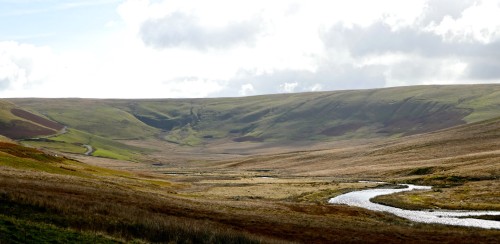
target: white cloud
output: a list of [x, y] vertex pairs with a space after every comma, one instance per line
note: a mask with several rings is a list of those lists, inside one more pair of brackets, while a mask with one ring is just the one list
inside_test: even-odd
[[419, 85], [424, 84], [443, 84], [466, 83], [471, 81], [464, 80], [463, 77], [467, 70], [467, 64], [459, 59], [453, 58], [434, 59], [417, 56], [412, 56], [407, 59], [389, 66], [387, 66], [385, 73], [387, 86]]
[[39, 83], [45, 82], [51, 73], [55, 72], [57, 68], [57, 62], [50, 48], [46, 47], [38, 47], [26, 44], [21, 44], [14, 42], [0, 42], [0, 83], [1, 90], [21, 91], [25, 89], [29, 89], [35, 86]]
[[252, 84], [246, 83], [248, 84], [243, 84], [240, 89], [239, 91], [239, 95], [242, 96], [246, 96], [255, 94], [254, 93], [254, 88]]
[[500, 14], [500, 2], [496, 0], [482, 0], [466, 9], [461, 13], [460, 17], [456, 18], [448, 15], [443, 18], [441, 22], [437, 24], [433, 23], [427, 27], [427, 30], [435, 33], [441, 36], [446, 41], [451, 42], [455, 41], [460, 42], [471, 42], [490, 43], [499, 40], [500, 34], [500, 21], [498, 21]]
[[[267, 93], [369, 88], [400, 85], [478, 82], [500, 82], [499, 48], [499, 23], [496, 16], [500, 16], [498, 1], [444, 0], [389, 0], [371, 1], [367, 0], [335, 1], [319, 0], [301, 1], [275, 0], [236, 1], [224, 0], [205, 1], [197, 0], [125, 0], [116, 5], [121, 20], [111, 19], [101, 24], [107, 32], [98, 38], [88, 37], [91, 43], [81, 42], [62, 49], [57, 46], [44, 47], [14, 42], [0, 42], [0, 96], [156, 97], [242, 96]], [[85, 1], [73, 1], [75, 7]]]
[[205, 80], [194, 77], [185, 77], [187, 78], [176, 79], [164, 82], [163, 81], [164, 88], [160, 94], [164, 94], [161, 96], [155, 96], [160, 98], [163, 97], [206, 97], [213, 93], [217, 92], [223, 88], [218, 82], [209, 80]]
[[322, 91], [323, 89], [321, 84], [317, 83], [315, 84], [311, 87], [310, 86], [310, 91], [316, 92], [317, 91]]
[[230, 23], [224, 26], [217, 28], [205, 28], [202, 24], [195, 16], [188, 16], [183, 13], [177, 12], [160, 19], [155, 19], [149, 20], [143, 23], [140, 30], [140, 35], [143, 41], [148, 45], [158, 48], [168, 48], [181, 46], [192, 47], [198, 49], [204, 50], [208, 48], [222, 48], [226, 49], [235, 45], [242, 44], [250, 45], [255, 42], [256, 35], [260, 32], [258, 21], [243, 21], [235, 23]]
[[295, 91], [295, 90], [299, 84], [298, 82], [285, 82], [285, 83], [280, 85], [281, 91], [286, 93], [290, 93]]

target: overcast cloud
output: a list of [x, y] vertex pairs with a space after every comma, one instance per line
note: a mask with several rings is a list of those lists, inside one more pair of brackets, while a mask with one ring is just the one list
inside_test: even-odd
[[203, 50], [209, 48], [226, 48], [240, 44], [250, 44], [254, 43], [259, 32], [259, 25], [258, 21], [246, 21], [235, 23], [229, 23], [225, 26], [208, 28], [201, 25], [200, 21], [195, 17], [184, 14], [186, 13], [176, 12], [160, 19], [150, 19], [143, 23], [140, 30], [140, 35], [145, 44], [158, 48], [164, 48], [183, 47], [194, 48]]
[[180, 1], [154, 0], [92, 1], [92, 5], [81, 1], [71, 1], [69, 6], [67, 1], [20, 1], [0, 0], [0, 27], [4, 31], [0, 35], [0, 96], [76, 97], [195, 97], [240, 96], [274, 93], [373, 88], [408, 85], [439, 84], [500, 83], [500, 0], [416, 0], [288, 1], [240, 1], [218, 0], [208, 1], [188, 0]]

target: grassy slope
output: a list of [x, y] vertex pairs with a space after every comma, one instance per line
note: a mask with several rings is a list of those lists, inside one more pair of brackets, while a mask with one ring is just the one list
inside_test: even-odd
[[117, 102], [116, 107], [121, 106], [130, 113], [147, 118], [142, 120], [152, 125], [169, 130], [165, 137], [168, 140], [194, 145], [209, 141], [213, 138], [240, 138], [236, 141], [263, 141], [323, 140], [376, 137], [418, 133], [440, 129], [464, 123], [482, 120], [500, 115], [500, 96], [497, 95], [500, 90], [498, 85], [485, 86], [425, 86], [369, 90], [290, 94], [272, 95], [238, 98], [140, 101], [132, 106]]
[[15, 107], [15, 105], [9, 102], [2, 100], [0, 100], [0, 120], [3, 122], [7, 122], [11, 120], [16, 119], [16, 116], [13, 115], [10, 110]]
[[88, 150], [82, 145], [91, 145], [94, 150], [91, 155], [93, 156], [110, 158], [124, 160], [135, 161], [139, 159], [143, 153], [146, 153], [152, 151], [147, 149], [126, 145], [120, 142], [74, 129], [68, 129], [66, 133], [56, 136], [51, 137], [47, 139], [35, 141], [29, 140], [23, 141], [22, 144], [33, 147], [47, 149], [62, 152], [82, 154]]
[[[51, 121], [49, 121], [44, 118], [26, 111], [18, 109], [16, 105], [4, 100], [0, 100], [0, 135], [6, 136], [13, 139], [18, 139], [49, 135], [56, 134], [57, 131], [63, 127]], [[22, 115], [18, 116], [16, 112], [21, 112]]]
[[27, 145], [74, 153], [82, 153], [86, 150], [80, 144], [89, 144], [98, 150], [92, 155], [127, 160], [133, 160], [150, 151], [143, 148], [128, 146], [114, 139], [154, 139], [159, 138], [183, 145], [199, 146], [221, 141], [250, 142], [269, 142], [282, 145], [299, 141], [319, 142], [337, 140], [397, 137], [441, 129], [500, 116], [500, 85], [475, 85], [471, 86], [422, 86], [366, 90], [272, 95], [237, 98], [137, 100], [48, 99], [13, 99], [9, 100], [20, 106], [39, 113], [70, 128], [69, 133], [52, 138], [58, 142], [32, 142]]
[[25, 147], [21, 145], [4, 142], [0, 142], [0, 165], [22, 170], [30, 170], [56, 174], [69, 175], [83, 177], [89, 177], [99, 170], [100, 173], [106, 174], [109, 170], [100, 169], [97, 167], [89, 166], [67, 158], [55, 155], [48, 154], [36, 149]]
[[72, 128], [92, 134], [104, 136], [110, 139], [139, 139], [151, 136], [158, 131], [142, 123], [132, 115], [119, 108], [115, 108], [109, 101], [105, 100], [79, 99], [11, 99], [14, 103], [22, 107], [34, 110], [53, 120]]
[[192, 99], [136, 100], [92, 100], [70, 99], [34, 99], [12, 99], [16, 104], [39, 112], [54, 120], [80, 130], [112, 139], [119, 138], [149, 138], [163, 130], [162, 137], [169, 141], [190, 145], [198, 145], [222, 138], [231, 138], [237, 141], [279, 141], [284, 142], [298, 140], [331, 140], [408, 135], [431, 131], [500, 116], [500, 85], [473, 85], [469, 86], [421, 86], [366, 90], [271, 95], [237, 98]]
[[[95, 156], [126, 160], [135, 160], [142, 154], [150, 150], [129, 146], [112, 139], [124, 139], [152, 137], [157, 130], [141, 123], [130, 114], [110, 106], [101, 106], [97, 101], [87, 100], [78, 100], [76, 105], [74, 99], [67, 103], [60, 102], [57, 100], [49, 100], [50, 112], [43, 109], [38, 110], [40, 101], [33, 102], [35, 106], [30, 108], [49, 118], [56, 117], [59, 124], [69, 125], [68, 132], [57, 136], [51, 136], [48, 140], [34, 141], [26, 141], [22, 143], [31, 146], [64, 152], [75, 153], [83, 153], [87, 150], [81, 145], [86, 144], [91, 145], [95, 150], [92, 155]], [[14, 121], [21, 121], [23, 124], [16, 123], [16, 128], [21, 132], [30, 130], [35, 130], [39, 128], [48, 129], [29, 120], [17, 117], [11, 113], [11, 109], [16, 108], [15, 105], [5, 101], [0, 101], [0, 122], [8, 124]], [[36, 133], [34, 131], [32, 136], [27, 136], [15, 137], [16, 139], [28, 137], [35, 137]], [[49, 130], [51, 134], [56, 134], [55, 130]], [[103, 133], [106, 137], [98, 136]], [[0, 128], [0, 135], [2, 131]]]
[[50, 138], [57, 142], [62, 142], [72, 144], [87, 144], [92, 146], [95, 151], [91, 154], [94, 156], [106, 157], [111, 158], [127, 160], [132, 160], [137, 158], [140, 156], [140, 152], [147, 152], [150, 150], [141, 148], [126, 145], [117, 141], [111, 140], [106, 138], [81, 131], [72, 129], [70, 129], [67, 133], [56, 137]]
[[[5, 204], [6, 191], [3, 188], [0, 192], [0, 223], [0, 242], [13, 243], [51, 242], [58, 243], [76, 242], [83, 243], [115, 243], [116, 241], [98, 234], [79, 232], [56, 226], [42, 222], [33, 221], [32, 215], [26, 215], [22, 218], [17, 217], [12, 215], [14, 211], [11, 204]], [[87, 176], [76, 171], [77, 168], [84, 169], [81, 164], [68, 159], [49, 155], [35, 149], [28, 148], [8, 142], [0, 142], [0, 166], [4, 172], [8, 172], [10, 168], [21, 170], [28, 170], [32, 172], [44, 172], [63, 175], [74, 176]], [[95, 171], [96, 167], [89, 167], [85, 169]], [[2, 182], [7, 179], [4, 175], [0, 177]]]
[[256, 156], [248, 159], [221, 165], [225, 167], [243, 169], [277, 169], [296, 174], [359, 176], [368, 178], [372, 177], [381, 178], [423, 178], [431, 180], [433, 176], [447, 176], [458, 175], [463, 177], [500, 178], [500, 118], [488, 120], [446, 129], [434, 132], [381, 141], [369, 144], [356, 146], [338, 147], [333, 149], [313, 151], [294, 152], [275, 155]]

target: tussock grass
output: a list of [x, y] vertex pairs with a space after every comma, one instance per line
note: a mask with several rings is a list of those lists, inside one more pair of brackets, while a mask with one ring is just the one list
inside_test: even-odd
[[316, 179], [312, 177], [303, 179], [290, 179], [270, 178], [264, 179], [256, 177], [237, 180], [214, 180], [198, 182], [195, 185], [200, 186], [199, 191], [190, 191], [190, 195], [201, 196], [212, 199], [220, 199], [220, 198], [241, 200], [242, 199], [263, 199], [277, 201], [325, 203], [330, 198], [343, 193], [353, 190], [377, 186], [373, 183], [354, 183], [334, 182], [330, 179]]
[[0, 214], [0, 242], [3, 243], [123, 243], [123, 241], [108, 237], [98, 233], [93, 233], [81, 232], [58, 227], [49, 224], [34, 222], [29, 219], [27, 220], [10, 217]]
[[26, 178], [22, 179], [5, 176], [0, 177], [0, 184], [2, 191], [0, 195], [0, 213], [22, 222], [28, 221], [44, 225], [48, 224], [61, 228], [70, 228], [73, 232], [77, 231], [105, 233], [111, 236], [128, 241], [139, 239], [152, 242], [164, 242], [217, 243], [259, 243], [258, 239], [252, 241], [252, 237], [246, 237], [245, 234], [229, 230], [222, 225], [209, 221], [191, 219], [167, 214], [172, 211], [167, 207], [162, 205], [163, 200], [154, 198], [154, 195], [134, 191], [120, 185], [110, 185], [105, 181], [84, 180], [72, 177], [61, 177], [54, 175], [45, 175], [46, 178], [43, 183], [37, 180], [37, 174], [20, 172], [19, 176], [24, 174]]

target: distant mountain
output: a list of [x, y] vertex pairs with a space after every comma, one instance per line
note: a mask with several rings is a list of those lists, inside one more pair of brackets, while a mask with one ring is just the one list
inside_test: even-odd
[[328, 141], [375, 138], [393, 138], [429, 132], [500, 116], [500, 85], [483, 85], [419, 86], [377, 89], [283, 94], [233, 98], [175, 99], [41, 99], [35, 98], [5, 99], [0, 105], [0, 134], [16, 139], [53, 134], [64, 125], [69, 128], [70, 134], [55, 140], [71, 143], [66, 146], [56, 145], [70, 152], [84, 150], [74, 145], [91, 144], [102, 149], [97, 154], [104, 157], [125, 158], [120, 156], [139, 149], [126, 146], [117, 140], [144, 139], [163, 140], [181, 145], [199, 146], [215, 143], [266, 142], [285, 145], [292, 142], [303, 141], [317, 143]]

